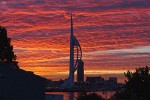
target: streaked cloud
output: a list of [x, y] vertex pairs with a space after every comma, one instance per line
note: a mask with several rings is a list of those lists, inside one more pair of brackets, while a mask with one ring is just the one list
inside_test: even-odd
[[121, 54], [132, 53], [137, 53], [135, 54], [139, 53], [143, 53], [141, 54], [146, 53], [150, 53], [150, 46], [140, 46], [142, 47], [138, 47], [127, 49], [118, 49], [110, 50], [100, 51], [96, 51], [89, 53], [86, 54], [88, 55], [92, 55], [90, 56], [95, 55], [101, 55], [114, 54], [118, 54], [123, 53]]
[[[9, 37], [11, 37], [14, 48], [21, 68], [23, 68], [27, 70], [31, 70], [39, 74], [49, 78], [50, 73], [55, 73], [60, 71], [67, 72], [69, 64], [69, 44], [70, 22], [70, 13], [73, 13], [74, 29], [74, 34], [77, 38], [82, 46], [83, 54], [83, 58], [85, 65], [86, 73], [96, 70], [92, 73], [97, 73], [98, 70], [116, 70], [116, 74], [118, 70], [124, 70], [133, 69], [137, 67], [143, 66], [150, 65], [149, 59], [150, 59], [150, 0], [24, 0], [20, 1], [16, 0], [0, 0], [0, 24], [7, 28]], [[58, 78], [58, 75], [53, 74], [52, 77]], [[45, 68], [49, 68], [52, 72], [46, 71]], [[39, 67], [45, 71], [41, 73]]]

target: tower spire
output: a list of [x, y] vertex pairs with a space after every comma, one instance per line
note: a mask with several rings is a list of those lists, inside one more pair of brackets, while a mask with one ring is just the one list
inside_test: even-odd
[[70, 41], [70, 65], [69, 78], [70, 82], [68, 83], [70, 83], [70, 87], [72, 87], [74, 84], [74, 45], [73, 40], [74, 42], [73, 37], [74, 37], [73, 34], [73, 26], [72, 13], [71, 16], [71, 28]]
[[71, 14], [71, 35], [73, 35], [73, 23], [72, 16], [72, 12]]

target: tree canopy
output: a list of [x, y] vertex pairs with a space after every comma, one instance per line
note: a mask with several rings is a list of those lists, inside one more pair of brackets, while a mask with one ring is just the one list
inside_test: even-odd
[[103, 97], [99, 95], [93, 92], [94, 93], [88, 93], [90, 94], [86, 93], [82, 93], [78, 96], [77, 100], [105, 100], [102, 98]]
[[17, 68], [20, 68], [18, 66], [18, 62], [16, 60], [16, 56], [13, 51], [13, 46], [11, 44], [11, 39], [7, 37], [7, 31], [4, 27], [0, 26], [0, 61], [6, 63], [7, 63]]
[[129, 70], [126, 74], [125, 72], [125, 77], [127, 78], [124, 88], [122, 90], [115, 92], [117, 93], [113, 96], [112, 96], [111, 100], [150, 100], [150, 72], [149, 74], [150, 68], [147, 66], [145, 67], [138, 68], [134, 71], [136, 72], [130, 72]]

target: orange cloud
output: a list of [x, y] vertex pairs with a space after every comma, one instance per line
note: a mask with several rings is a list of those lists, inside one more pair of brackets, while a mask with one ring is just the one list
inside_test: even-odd
[[[150, 65], [149, 58], [150, 52], [145, 53], [145, 46], [148, 51], [149, 50], [150, 42], [150, 22], [150, 3], [146, 0], [129, 0], [125, 1], [121, 0], [80, 0], [80, 2], [77, 0], [62, 1], [60, 0], [35, 0], [31, 1], [25, 0], [20, 1], [14, 0], [8, 0], [6, 1], [0, 1], [0, 24], [7, 28], [9, 37], [11, 37], [13, 46], [19, 62], [20, 67], [24, 69], [33, 71], [37, 74], [42, 75], [48, 78], [57, 79], [60, 74], [67, 78], [69, 62], [69, 45], [70, 23], [70, 13], [73, 12], [74, 30], [74, 34], [77, 38], [82, 46], [83, 54], [83, 59], [85, 63], [86, 74], [99, 73], [100, 70], [104, 70], [103, 75], [108, 70], [112, 70], [116, 73], [123, 73], [117, 70], [124, 70], [133, 69], [141, 66]], [[142, 52], [136, 52], [136, 50], [140, 50]], [[58, 71], [62, 71], [62, 72], [55, 74]], [[109, 71], [109, 74], [112, 74], [111, 71]], [[40, 72], [41, 69], [44, 72]]]

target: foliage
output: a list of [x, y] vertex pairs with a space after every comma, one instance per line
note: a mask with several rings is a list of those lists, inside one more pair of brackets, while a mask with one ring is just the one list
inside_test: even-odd
[[149, 69], [147, 65], [146, 67], [138, 68], [134, 71], [136, 72], [132, 72], [128, 71], [129, 72], [125, 73], [125, 78], [126, 76], [127, 80], [123, 89], [117, 92], [116, 93], [114, 96], [112, 96], [111, 100], [150, 100], [150, 72], [149, 74], [150, 67]]
[[86, 93], [81, 93], [77, 99], [78, 100], [104, 100], [101, 96], [93, 92], [94, 93], [88, 93], [90, 94]]
[[7, 30], [3, 27], [0, 26], [0, 61], [6, 63], [10, 64], [15, 67], [20, 68], [18, 66], [18, 62], [16, 60], [16, 56], [13, 51], [13, 46], [9, 43], [11, 43], [11, 39], [7, 37]]

